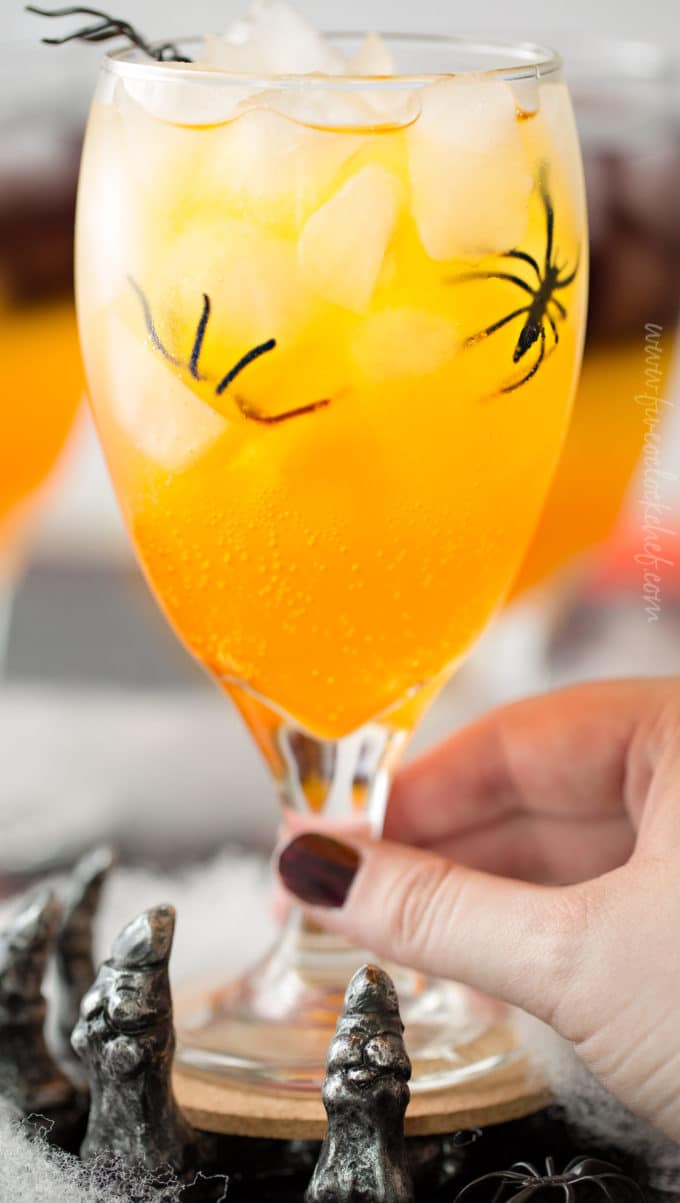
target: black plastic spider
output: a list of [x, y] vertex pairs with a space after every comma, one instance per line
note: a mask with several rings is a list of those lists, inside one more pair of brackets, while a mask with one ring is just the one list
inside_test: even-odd
[[[129, 282], [139, 299], [151, 344], [174, 366], [182, 368], [186, 367], [193, 378], [198, 381], [206, 380], [199, 370], [199, 362], [211, 312], [211, 302], [208, 294], [203, 294], [203, 308], [197, 325], [189, 361], [185, 364], [170, 353], [162, 341], [156, 329], [148, 300], [140, 285], [132, 277], [128, 277]], [[234, 393], [234, 398], [240, 411], [245, 418], [266, 425], [274, 425], [293, 418], [311, 414], [330, 405], [330, 397], [275, 414], [263, 413], [242, 396]], [[274, 350], [277, 345], [276, 339], [272, 338], [252, 348], [220, 379], [215, 388], [215, 396], [223, 396], [243, 370], [262, 356]]]
[[[525, 317], [513, 355], [513, 362], [518, 363], [536, 343], [540, 341], [539, 354], [531, 369], [520, 379], [501, 388], [500, 393], [510, 393], [528, 382], [538, 371], [545, 358], [559, 343], [559, 335], [556, 319], [566, 320], [567, 312], [562, 302], [553, 295], [573, 283], [579, 268], [579, 259], [573, 270], [564, 275], [565, 265], [558, 265], [554, 256], [554, 210], [547, 186], [545, 169], [540, 174], [539, 188], [546, 218], [546, 250], [542, 269], [534, 256], [516, 248], [499, 256], [523, 262], [530, 266], [537, 278], [537, 284], [533, 286], [518, 275], [508, 272], [473, 271], [451, 278], [450, 283], [490, 279], [504, 280], [513, 284], [530, 296], [530, 301], [467, 339], [465, 345], [473, 345], [498, 331], [519, 317]], [[555, 341], [550, 352], [546, 351], [546, 324], [550, 327]]]
[[25, 11], [41, 16], [53, 18], [75, 15], [91, 16], [99, 19], [99, 23], [78, 30], [61, 38], [42, 38], [43, 43], [51, 45], [61, 45], [74, 40], [80, 40], [97, 43], [121, 36], [125, 37], [151, 58], [161, 62], [165, 61], [190, 62], [191, 60], [181, 54], [173, 43], [166, 43], [154, 47], [127, 21], [113, 17], [97, 9], [84, 7], [66, 7], [54, 10], [47, 10], [28, 4]]
[[509, 1170], [490, 1173], [467, 1184], [457, 1195], [455, 1203], [459, 1203], [469, 1192], [487, 1182], [498, 1181], [499, 1186], [492, 1203], [499, 1203], [505, 1193], [505, 1186], [516, 1188], [518, 1192], [507, 1197], [507, 1203], [521, 1203], [550, 1190], [561, 1190], [566, 1203], [576, 1203], [576, 1187], [587, 1182], [599, 1187], [610, 1203], [614, 1203], [614, 1197], [609, 1188], [608, 1182], [622, 1185], [644, 1203], [644, 1195], [638, 1184], [624, 1174], [614, 1165], [594, 1158], [578, 1157], [571, 1160], [561, 1173], [557, 1173], [553, 1157], [547, 1157], [544, 1173], [528, 1162], [517, 1162]]
[[483, 1136], [483, 1131], [479, 1128], [455, 1131], [451, 1139], [451, 1144], [456, 1148], [463, 1148], [468, 1147], [476, 1143]]

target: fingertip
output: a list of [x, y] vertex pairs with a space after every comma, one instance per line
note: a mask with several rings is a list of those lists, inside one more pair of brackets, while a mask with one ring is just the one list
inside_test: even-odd
[[282, 848], [278, 855], [277, 868], [280, 880], [289, 894], [306, 906], [337, 909], [344, 906], [361, 864], [361, 853], [354, 845], [320, 832], [306, 832], [296, 836]]

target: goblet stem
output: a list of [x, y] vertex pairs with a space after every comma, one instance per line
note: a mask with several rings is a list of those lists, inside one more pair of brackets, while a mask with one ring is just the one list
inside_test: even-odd
[[318, 740], [283, 723], [279, 729], [277, 741], [283, 760], [284, 770], [277, 780], [284, 807], [296, 814], [305, 816], [305, 826], [316, 825], [331, 828], [337, 825], [367, 827], [372, 835], [379, 836], [382, 831], [391, 778], [408, 736], [407, 731], [381, 723], [372, 723], [343, 739], [332, 741]]
[[[276, 945], [248, 974], [211, 994], [206, 1008], [205, 1001], [180, 1013], [180, 1059], [189, 1067], [297, 1089], [318, 1089], [324, 1076], [326, 1051], [339, 1014], [347, 981], [361, 964], [373, 959], [370, 950], [356, 948], [335, 934], [327, 932], [296, 908], [289, 912]], [[308, 735], [253, 695], [231, 685], [228, 691], [238, 705], [272, 770], [283, 803], [286, 835], [309, 829], [340, 833], [363, 831], [377, 838], [382, 830], [390, 781], [414, 722], [414, 702], [344, 738], [328, 741]], [[507, 1058], [507, 1049], [489, 1051], [483, 1037], [498, 1018], [492, 1005], [449, 983], [434, 982], [408, 969], [390, 966], [398, 992], [414, 1067], [414, 1087], [425, 1089], [470, 1076]], [[427, 699], [424, 691], [416, 706], [422, 710]]]
[[[339, 741], [323, 741], [286, 727], [279, 730], [278, 741], [286, 768], [278, 783], [284, 807], [284, 824], [287, 834], [313, 829], [328, 832], [363, 832], [378, 838], [382, 833], [391, 778], [408, 736], [408, 732], [374, 723]], [[280, 948], [284, 949], [288, 967], [314, 986], [333, 1011], [324, 1019], [333, 1023], [342, 1000], [338, 989], [369, 954], [355, 948], [338, 935], [326, 931], [294, 907], [287, 918]]]
[[[367, 832], [377, 839], [382, 832], [391, 779], [408, 737], [407, 730], [377, 721], [338, 741], [322, 741], [284, 724], [279, 728], [277, 740], [286, 770], [278, 782], [285, 809], [285, 825], [290, 835], [301, 829], [310, 830]], [[316, 998], [314, 1009], [319, 1023], [328, 1028], [334, 1025], [341, 1006], [344, 987], [350, 976], [370, 954], [358, 949], [336, 934], [327, 932], [295, 907], [288, 916], [280, 947], [285, 959], [287, 973], [293, 973]]]

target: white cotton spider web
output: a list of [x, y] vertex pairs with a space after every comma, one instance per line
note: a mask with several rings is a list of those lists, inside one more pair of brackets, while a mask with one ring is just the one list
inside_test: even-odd
[[[236, 850], [223, 850], [210, 861], [172, 874], [144, 869], [119, 868], [113, 872], [105, 890], [97, 930], [97, 959], [108, 957], [113, 939], [127, 922], [142, 911], [161, 902], [171, 902], [179, 913], [171, 965], [173, 981], [178, 984], [193, 976], [202, 977], [217, 968], [227, 979], [266, 949], [275, 931], [271, 913], [271, 874], [265, 860]], [[41, 1134], [48, 1122], [40, 1118], [23, 1122], [0, 1101], [0, 1203], [131, 1203], [189, 1203], [192, 1194], [168, 1170], [152, 1177], [117, 1162], [104, 1164], [100, 1159], [86, 1164], [50, 1146]], [[0, 907], [0, 925], [16, 910], [17, 899], [11, 899]], [[54, 989], [51, 979], [45, 984], [48, 997]]]
[[[48, 1144], [45, 1136], [50, 1124], [39, 1116], [23, 1121], [4, 1105], [0, 1105], [0, 1203], [132, 1203], [182, 1203], [187, 1197], [187, 1188], [168, 1167], [153, 1175], [128, 1167], [119, 1160], [107, 1161], [96, 1159], [86, 1163]], [[220, 1184], [222, 1200], [227, 1198], [227, 1179], [218, 1178]], [[198, 1175], [196, 1181], [208, 1176]]]
[[648, 1123], [642, 1120], [611, 1095], [580, 1061], [570, 1043], [564, 1040], [551, 1029], [532, 1017], [519, 1012], [516, 1021], [520, 1037], [527, 1048], [531, 1049], [532, 1058], [545, 1077], [567, 1121], [580, 1136], [580, 1151], [597, 1155], [600, 1148], [619, 1149], [626, 1154], [639, 1157], [649, 1168], [650, 1184], [658, 1193], [657, 1200], [680, 1200], [680, 1147]]

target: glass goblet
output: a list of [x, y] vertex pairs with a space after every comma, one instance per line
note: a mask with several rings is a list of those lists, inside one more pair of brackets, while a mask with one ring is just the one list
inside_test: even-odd
[[[130, 534], [152, 590], [178, 635], [236, 705], [268, 763], [289, 821], [323, 828], [362, 825], [379, 836], [392, 773], [421, 714], [502, 603], [532, 535], [564, 437], [581, 357], [587, 275], [583, 175], [570, 102], [557, 56], [530, 45], [478, 45], [448, 38], [393, 37], [394, 73], [380, 77], [335, 75], [247, 77], [204, 65], [149, 62], [138, 49], [106, 58], [90, 118], [80, 184], [77, 267], [79, 321], [95, 418]], [[204, 994], [180, 1016], [180, 1059], [195, 1068], [298, 1088], [317, 1087], [348, 976], [370, 952], [350, 947], [294, 913], [273, 953], [238, 981]], [[458, 985], [430, 981], [404, 968], [395, 970], [417, 1090], [485, 1071], [513, 1053], [488, 1039], [498, 1008]], [[357, 38], [336, 38], [336, 49], [353, 50]], [[188, 40], [180, 49], [195, 59], [201, 44]]]

